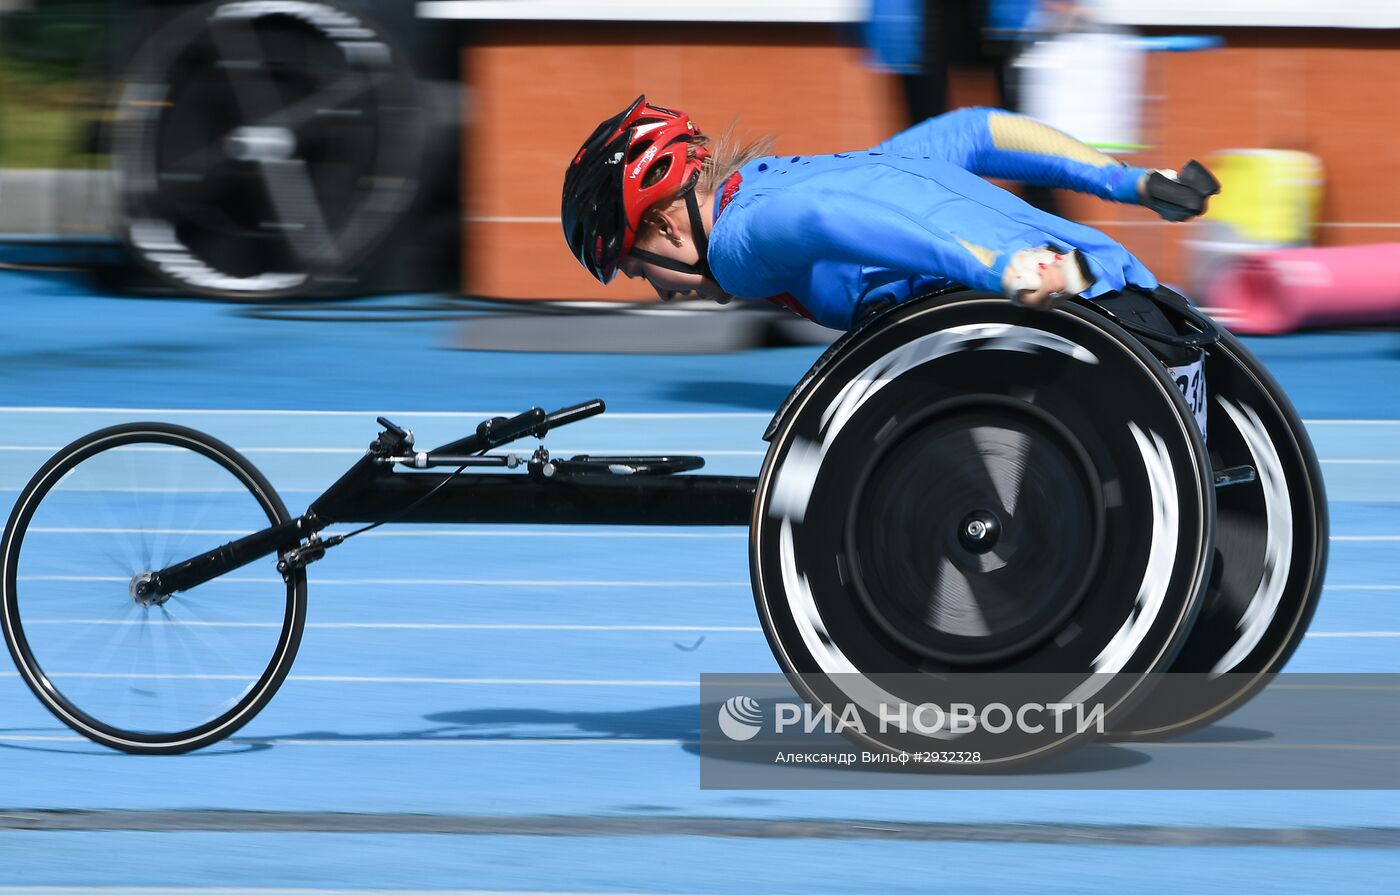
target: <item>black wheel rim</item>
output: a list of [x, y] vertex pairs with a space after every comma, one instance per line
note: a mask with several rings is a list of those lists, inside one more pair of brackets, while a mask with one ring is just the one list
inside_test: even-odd
[[228, 735], [251, 719], [282, 683], [299, 646], [305, 611], [305, 574], [300, 572], [285, 583], [280, 619], [265, 663], [260, 661], [239, 694], [228, 701], [227, 708], [183, 729], [151, 731], [114, 724], [73, 699], [63, 683], [37, 656], [22, 611], [24, 599], [19, 590], [21, 554], [34, 519], [53, 490], [86, 461], [115, 449], [146, 446], [163, 446], [186, 450], [206, 459], [233, 477], [256, 503], [269, 524], [287, 520], [287, 511], [266, 480], [226, 445], [183, 427], [140, 424], [116, 427], [92, 434], [64, 449], [42, 469], [22, 495], [9, 522], [4, 543], [4, 620], [8, 644], [25, 680], [43, 703], [63, 722], [85, 736], [112, 747], [133, 752], [181, 752], [200, 747]]

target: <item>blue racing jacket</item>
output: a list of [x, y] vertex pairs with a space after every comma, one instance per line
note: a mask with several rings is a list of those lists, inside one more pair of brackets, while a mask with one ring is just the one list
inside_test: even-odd
[[1085, 294], [1091, 297], [1132, 285], [1155, 290], [1157, 279], [1121, 245], [1094, 229], [1042, 212], [981, 177], [985, 176], [1074, 190], [1125, 203], [1138, 203], [1137, 183], [1146, 170], [1127, 166], [1031, 119], [998, 109], [976, 108], [949, 112], [908, 129], [867, 151], [814, 156], [768, 157], [748, 163], [727, 184], [715, 208], [707, 259], [716, 282], [732, 296], [773, 300], [832, 328], [849, 329], [874, 307], [955, 283], [999, 294], [1006, 262], [1019, 250], [1050, 245], [1081, 250], [1096, 281]]

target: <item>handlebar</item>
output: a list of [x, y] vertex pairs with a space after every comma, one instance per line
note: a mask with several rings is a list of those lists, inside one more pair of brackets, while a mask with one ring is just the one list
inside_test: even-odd
[[543, 426], [538, 435], [543, 435], [545, 431], [603, 413], [606, 409], [605, 403], [599, 399], [592, 400], [558, 410], [545, 417]]
[[596, 399], [560, 409], [548, 414], [540, 408], [536, 407], [510, 418], [498, 417], [482, 422], [474, 434], [436, 448], [428, 453], [429, 458], [439, 455], [471, 455], [495, 448], [529, 435], [542, 438], [550, 429], [578, 421], [605, 412], [606, 406], [602, 400]]
[[488, 449], [508, 443], [535, 431], [546, 420], [546, 413], [540, 408], [536, 407], [510, 418], [498, 417], [485, 421], [478, 425], [475, 436], [480, 444], [479, 449]]

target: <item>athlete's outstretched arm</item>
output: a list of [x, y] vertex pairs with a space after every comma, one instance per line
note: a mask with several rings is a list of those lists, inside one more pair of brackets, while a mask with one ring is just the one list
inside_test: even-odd
[[1150, 172], [1146, 169], [1131, 167], [1039, 121], [1007, 111], [988, 108], [964, 108], [932, 118], [910, 128], [873, 148], [891, 154], [940, 158], [981, 176], [1011, 180], [1034, 185], [1068, 189], [1115, 201], [1136, 204], [1140, 202], [1139, 185]]
[[[1016, 253], [1053, 243], [1079, 249], [1090, 268], [1093, 282], [1083, 294], [1093, 296], [1134, 284], [1154, 289], [1157, 281], [1126, 249], [1093, 229], [1062, 221], [1052, 234], [986, 203], [950, 194], [940, 205], [938, 222], [868, 194], [809, 189], [800, 193], [775, 192], [749, 204], [733, 207], [725, 213], [738, 216], [712, 231], [709, 260], [718, 284], [733, 296], [759, 298], [786, 292], [823, 301], [850, 301], [850, 307], [810, 307], [826, 325], [848, 325], [862, 294], [860, 280], [884, 270], [910, 277], [939, 277], [992, 293], [1004, 293], [1006, 267]], [[833, 282], [848, 276], [857, 278], [843, 285]]]
[[1183, 167], [1180, 175], [1173, 171], [1157, 171], [1129, 166], [1039, 121], [999, 109], [965, 108], [932, 118], [893, 137], [873, 149], [894, 154], [940, 158], [981, 176], [1006, 179], [1040, 186], [1064, 188], [1124, 203], [1143, 204], [1170, 221], [1186, 221], [1205, 212], [1210, 196], [1220, 192], [1220, 184], [1206, 168], [1194, 160]]

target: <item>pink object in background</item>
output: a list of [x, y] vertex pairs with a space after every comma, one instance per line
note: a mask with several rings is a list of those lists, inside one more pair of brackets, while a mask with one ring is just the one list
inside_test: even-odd
[[1232, 331], [1244, 334], [1278, 334], [1300, 329], [1327, 326], [1400, 322], [1400, 243], [1343, 247], [1282, 249], [1245, 255], [1221, 271], [1208, 285], [1204, 303]]

